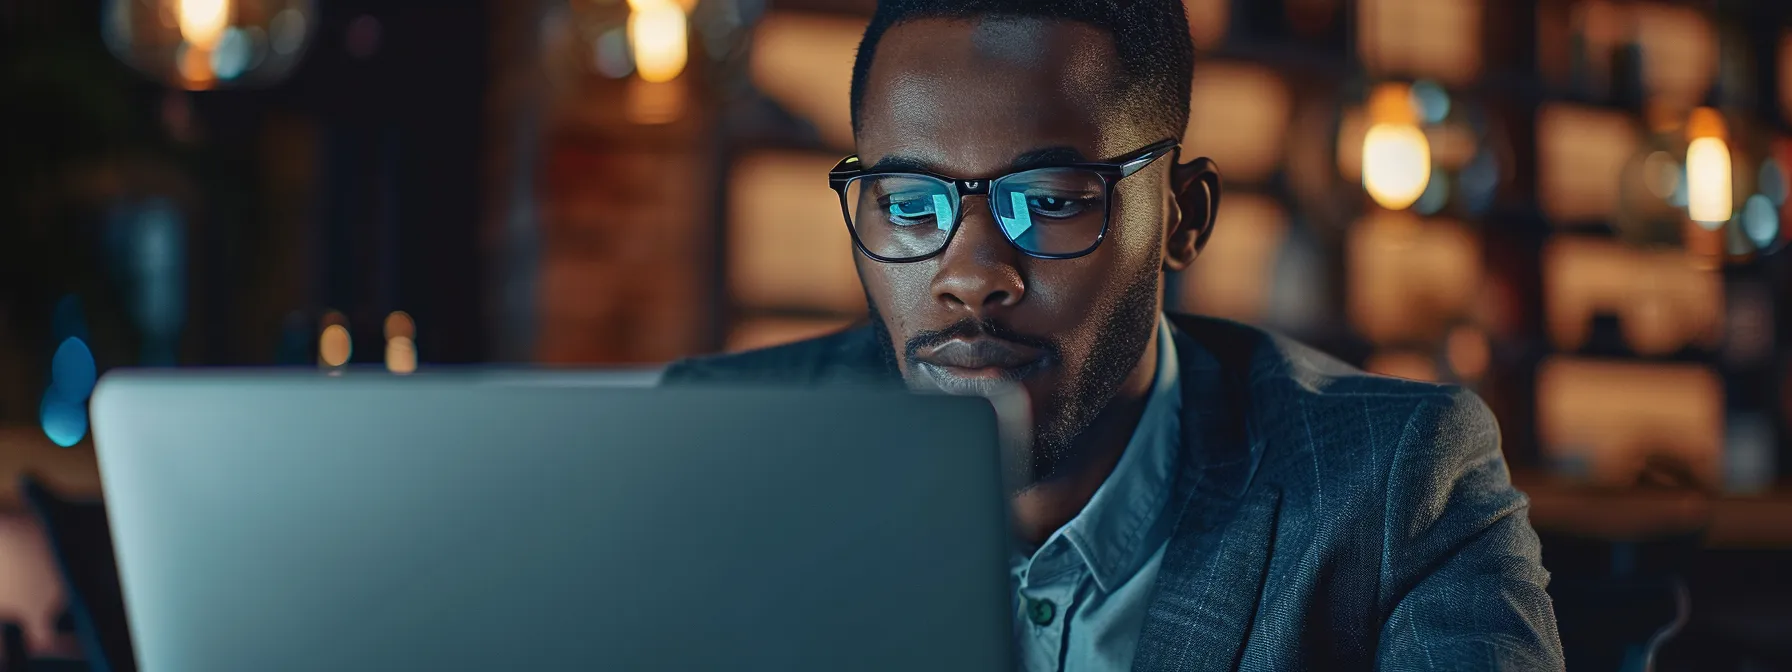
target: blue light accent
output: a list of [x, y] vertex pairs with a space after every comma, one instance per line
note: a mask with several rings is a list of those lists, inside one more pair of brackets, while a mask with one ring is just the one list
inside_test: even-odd
[[240, 76], [251, 66], [253, 57], [253, 38], [245, 31], [239, 28], [233, 27], [226, 29], [211, 55], [211, 63], [214, 74], [221, 80], [231, 80]]
[[1747, 200], [1741, 217], [1743, 229], [1748, 238], [1761, 250], [1768, 251], [1778, 236], [1780, 224], [1777, 209], [1769, 197], [1761, 194], [1755, 194]]
[[1421, 80], [1413, 84], [1410, 95], [1413, 108], [1425, 123], [1433, 124], [1440, 123], [1448, 116], [1451, 108], [1451, 101], [1446, 91], [1436, 83], [1426, 80]]
[[1020, 191], [1010, 192], [1011, 209], [1014, 213], [1012, 217], [998, 217], [1005, 233], [1011, 240], [1017, 240], [1032, 227], [1026, 194]]
[[40, 409], [40, 422], [46, 436], [57, 445], [65, 448], [74, 446], [86, 435], [88, 424], [85, 404], [58, 397], [53, 391], [46, 395]]
[[83, 402], [90, 396], [96, 381], [96, 365], [92, 353], [81, 339], [70, 337], [62, 342], [53, 356], [52, 362], [50, 395], [71, 402]]
[[937, 229], [941, 231], [949, 230], [954, 219], [951, 205], [947, 196], [942, 194], [933, 194], [932, 199]]

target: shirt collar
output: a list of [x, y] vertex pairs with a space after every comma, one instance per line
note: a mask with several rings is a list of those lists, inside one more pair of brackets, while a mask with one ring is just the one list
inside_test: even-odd
[[1158, 356], [1154, 381], [1143, 413], [1117, 465], [1081, 512], [1043, 544], [1034, 559], [1045, 557], [1055, 544], [1069, 543], [1104, 593], [1118, 587], [1139, 570], [1169, 535], [1162, 513], [1171, 495], [1181, 444], [1181, 404], [1179, 362], [1169, 322], [1160, 315], [1158, 322]]

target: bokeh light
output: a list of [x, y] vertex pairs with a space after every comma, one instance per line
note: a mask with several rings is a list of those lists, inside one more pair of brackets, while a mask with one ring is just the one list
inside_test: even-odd
[[385, 361], [388, 371], [401, 375], [413, 373], [417, 369], [418, 359], [415, 343], [415, 324], [413, 318], [405, 311], [394, 311], [387, 316], [384, 325], [384, 335], [386, 339], [385, 354]]
[[219, 86], [267, 86], [278, 82], [297, 67], [316, 25], [314, 0], [104, 0], [103, 36], [108, 48], [117, 58], [143, 73], [173, 86], [189, 90], [203, 90]]
[[1430, 147], [1425, 136], [1416, 126], [1404, 124], [1377, 124], [1369, 129], [1363, 144], [1363, 183], [1370, 196], [1380, 205], [1393, 211], [1409, 207], [1423, 195], [1431, 177]]
[[1741, 225], [1746, 236], [1759, 250], [1768, 251], [1778, 237], [1780, 224], [1778, 209], [1766, 195], [1755, 194], [1746, 201], [1741, 217]]
[[1370, 125], [1363, 138], [1361, 160], [1361, 178], [1366, 191], [1382, 207], [1392, 210], [1400, 210], [1409, 207], [1423, 195], [1432, 175], [1432, 161], [1430, 141], [1417, 125], [1419, 117], [1414, 105], [1410, 87], [1397, 81], [1378, 85], [1371, 93], [1366, 105]]
[[686, 14], [683, 8], [667, 0], [629, 0], [634, 13], [629, 17], [628, 30], [636, 69], [642, 79], [650, 83], [660, 83], [672, 81], [684, 70], [688, 58]]
[[400, 336], [389, 339], [386, 344], [385, 361], [388, 371], [395, 374], [405, 375], [415, 372], [417, 368], [417, 354], [414, 342], [410, 337]]
[[177, 0], [177, 10], [178, 26], [182, 37], [189, 43], [203, 50], [210, 50], [219, 43], [230, 18], [231, 9], [229, 0]]
[[40, 408], [40, 424], [46, 436], [55, 444], [65, 448], [74, 446], [84, 438], [88, 428], [88, 422], [85, 403], [67, 400], [52, 392], [46, 394]]
[[1411, 100], [1415, 110], [1421, 120], [1429, 124], [1441, 123], [1447, 118], [1451, 109], [1451, 101], [1447, 92], [1437, 83], [1427, 80], [1422, 80], [1414, 83], [1411, 89]]
[[405, 338], [415, 338], [415, 326], [413, 318], [406, 311], [394, 311], [385, 318], [383, 334], [386, 339]]
[[606, 31], [599, 36], [593, 45], [593, 56], [596, 68], [600, 74], [615, 79], [619, 79], [629, 76], [634, 70], [634, 64], [626, 30], [618, 26]]
[[233, 27], [227, 29], [215, 49], [211, 53], [211, 69], [217, 78], [224, 80], [232, 80], [242, 75], [251, 66], [253, 55], [254, 39], [248, 31]]
[[1733, 216], [1731, 157], [1726, 141], [1726, 127], [1720, 115], [1710, 108], [1702, 108], [1693, 112], [1688, 122], [1687, 132], [1690, 142], [1687, 153], [1688, 208], [1691, 219], [1715, 231]]
[[81, 338], [71, 336], [64, 339], [52, 356], [51, 367], [51, 383], [43, 398], [40, 410], [40, 423], [45, 434], [56, 444], [63, 447], [73, 446], [84, 437], [88, 426], [86, 402], [93, 390], [97, 374], [96, 363], [90, 350]]
[[97, 373], [95, 360], [89, 348], [80, 338], [71, 337], [64, 340], [55, 353], [52, 360], [52, 379], [50, 393], [54, 396], [77, 402], [86, 400], [94, 387]]
[[327, 367], [339, 367], [345, 365], [350, 359], [352, 352], [352, 343], [350, 334], [346, 326], [342, 324], [330, 324], [324, 328], [319, 340], [319, 353], [320, 361]]

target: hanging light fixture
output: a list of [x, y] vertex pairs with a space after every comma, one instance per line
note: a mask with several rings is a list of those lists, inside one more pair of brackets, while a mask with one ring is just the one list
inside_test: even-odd
[[1732, 192], [1732, 165], [1726, 125], [1721, 115], [1713, 108], [1698, 108], [1690, 115], [1686, 130], [1688, 141], [1686, 169], [1687, 189], [1687, 206], [1690, 217], [1708, 229], [1715, 230], [1730, 220], [1734, 212]]
[[657, 84], [671, 81], [683, 72], [688, 60], [687, 17], [685, 8], [670, 0], [628, 0], [632, 12], [628, 22], [627, 34], [632, 47], [636, 71], [643, 81]]
[[126, 64], [169, 85], [188, 90], [273, 85], [290, 73], [302, 58], [314, 30], [317, 15], [313, 0], [107, 0], [104, 15], [103, 35], [110, 50]]
[[349, 363], [352, 355], [352, 338], [348, 328], [347, 318], [339, 312], [331, 311], [324, 316], [322, 328], [318, 341], [318, 361], [321, 368], [333, 372], [339, 371]]
[[1401, 210], [1411, 206], [1423, 195], [1431, 178], [1431, 147], [1426, 135], [1418, 126], [1417, 114], [1411, 102], [1409, 86], [1399, 83], [1385, 83], [1376, 87], [1369, 100], [1370, 125], [1363, 140], [1362, 163], [1362, 182], [1369, 195], [1382, 207], [1392, 210]]
[[683, 118], [695, 85], [686, 74], [693, 65], [693, 41], [717, 61], [737, 56], [744, 21], [750, 17], [735, 0], [568, 0], [565, 6], [569, 50], [562, 50], [586, 72], [618, 82], [623, 117], [630, 123], [642, 125], [671, 124]]
[[387, 370], [395, 374], [404, 375], [416, 372], [418, 361], [415, 340], [415, 323], [409, 314], [403, 311], [395, 311], [388, 315], [384, 324], [384, 333], [386, 340], [385, 361]]

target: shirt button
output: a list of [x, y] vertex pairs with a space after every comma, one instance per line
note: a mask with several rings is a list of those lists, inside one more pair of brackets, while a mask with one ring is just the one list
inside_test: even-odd
[[1049, 600], [1028, 598], [1026, 607], [1029, 619], [1036, 625], [1043, 626], [1050, 625], [1055, 616], [1055, 604]]

